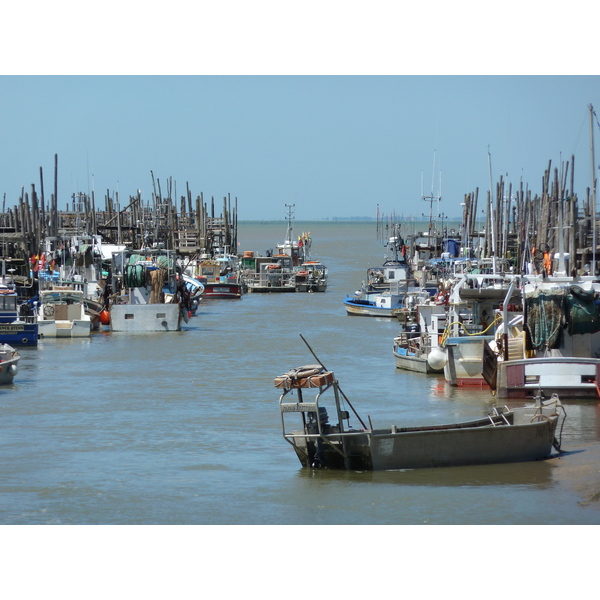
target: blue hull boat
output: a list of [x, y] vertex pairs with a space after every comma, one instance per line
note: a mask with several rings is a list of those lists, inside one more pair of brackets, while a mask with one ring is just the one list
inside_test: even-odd
[[8, 287], [0, 287], [0, 343], [12, 346], [35, 346], [38, 342], [38, 325], [34, 317], [22, 317], [19, 313], [18, 295], [16, 290]]

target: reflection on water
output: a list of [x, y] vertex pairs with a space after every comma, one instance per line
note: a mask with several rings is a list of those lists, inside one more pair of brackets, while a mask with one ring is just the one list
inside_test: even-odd
[[424, 469], [363, 472], [330, 471], [302, 469], [298, 471], [298, 477], [327, 481], [344, 481], [358, 484], [426, 486], [456, 486], [463, 487], [486, 486], [524, 486], [533, 489], [541, 489], [552, 484], [552, 473], [556, 466], [556, 458], [551, 458], [547, 460], [535, 462], [487, 465], [464, 466]]

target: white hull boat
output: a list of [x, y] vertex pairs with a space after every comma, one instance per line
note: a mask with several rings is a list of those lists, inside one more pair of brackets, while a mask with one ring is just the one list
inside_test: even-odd
[[37, 317], [39, 338], [55, 338], [62, 337], [69, 338], [89, 336], [92, 328], [92, 319], [86, 312], [83, 291], [68, 288], [56, 288], [40, 291], [40, 302]]

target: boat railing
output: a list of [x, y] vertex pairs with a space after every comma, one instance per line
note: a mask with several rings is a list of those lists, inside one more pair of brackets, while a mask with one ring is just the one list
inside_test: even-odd
[[397, 347], [405, 348], [416, 356], [427, 355], [432, 348], [432, 346], [429, 334], [425, 333], [400, 332], [394, 339], [394, 342]]
[[505, 405], [503, 406], [494, 406], [489, 410], [488, 416], [491, 422], [492, 426], [505, 425], [511, 425], [511, 422], [507, 419], [506, 415], [511, 413], [510, 409]]
[[[311, 376], [304, 379], [295, 379], [294, 377], [284, 376], [276, 380], [276, 386], [285, 388], [279, 399], [283, 436], [285, 440], [298, 450], [302, 450], [306, 455], [307, 460], [312, 460], [307, 452], [298, 447], [295, 441], [296, 439], [313, 440], [317, 445], [322, 442], [326, 444], [342, 456], [347, 466], [349, 462], [349, 458], [346, 448], [345, 438], [357, 434], [348, 424], [348, 430], [344, 430], [343, 420], [349, 422], [350, 413], [340, 407], [340, 394], [349, 402], [339, 388], [338, 383], [332, 372], [326, 372], [317, 375], [317, 381]], [[334, 395], [333, 401], [339, 424], [331, 426], [328, 422], [329, 417], [325, 408], [321, 409], [319, 403], [322, 395], [329, 389], [333, 389]], [[287, 432], [284, 415], [291, 413], [302, 413], [303, 433]], [[318, 391], [312, 402], [303, 401], [303, 388], [314, 388]], [[298, 402], [285, 402], [287, 395], [296, 390], [298, 397]], [[364, 430], [365, 435], [370, 435], [370, 431]], [[310, 415], [307, 421], [306, 414]]]
[[295, 284], [295, 273], [291, 272], [275, 272], [269, 273], [259, 273], [243, 274], [242, 278], [246, 285], [250, 287], [284, 287], [288, 286], [293, 287]]
[[38, 322], [37, 321], [37, 317], [34, 313], [34, 315], [19, 316], [17, 320], [18, 322], [22, 322], [30, 324]]

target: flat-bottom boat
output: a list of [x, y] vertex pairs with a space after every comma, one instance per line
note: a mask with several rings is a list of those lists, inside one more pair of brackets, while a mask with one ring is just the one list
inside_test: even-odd
[[402, 332], [393, 340], [393, 352], [396, 368], [427, 374], [436, 375], [443, 374], [444, 368], [430, 364], [428, 357], [431, 350], [430, 339], [430, 334], [426, 333], [420, 333]]
[[20, 355], [18, 351], [7, 343], [0, 343], [0, 385], [11, 384], [18, 371], [18, 363], [20, 359]]
[[[559, 416], [565, 416], [558, 396], [553, 395], [549, 402], [537, 397], [535, 405], [520, 408], [494, 407], [487, 417], [461, 423], [410, 427], [393, 426], [375, 430], [370, 423], [367, 427], [341, 390], [333, 372], [327, 370], [320, 364], [294, 369], [275, 379], [275, 386], [283, 390], [279, 401], [284, 439], [292, 445], [303, 467], [355, 470], [389, 470], [541, 460], [550, 457], [553, 446], [560, 451], [560, 446], [555, 437]], [[333, 390], [333, 398], [329, 397], [329, 406], [338, 421], [335, 425], [329, 423], [328, 405], [322, 401], [322, 394], [328, 390]], [[301, 429], [288, 431], [286, 418], [293, 414], [300, 418]], [[356, 430], [350, 426], [350, 412], [343, 407], [345, 402], [363, 427]], [[313, 401], [304, 401], [303, 391], [312, 388], [317, 392]], [[296, 401], [289, 398], [294, 392], [297, 396]]]

